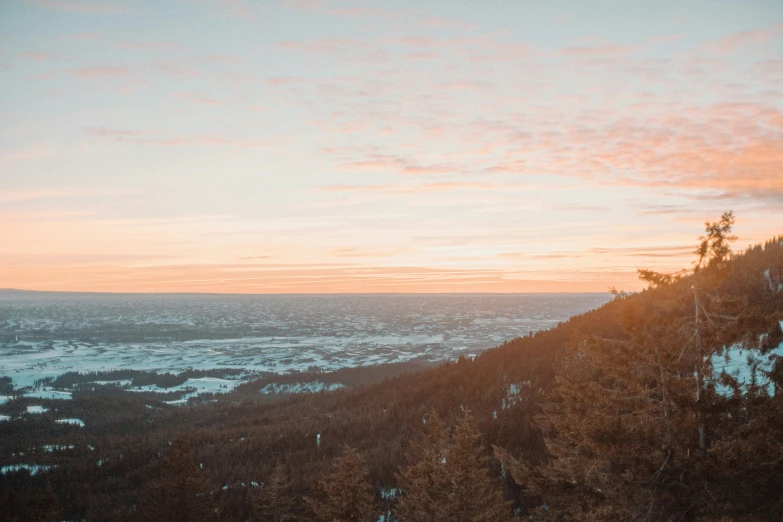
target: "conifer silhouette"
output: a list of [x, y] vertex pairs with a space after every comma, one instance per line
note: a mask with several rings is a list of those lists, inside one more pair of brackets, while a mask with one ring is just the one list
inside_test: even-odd
[[510, 503], [504, 501], [500, 487], [490, 479], [479, 444], [480, 435], [474, 426], [470, 413], [466, 411], [450, 437], [435, 413], [428, 417], [429, 431], [421, 459], [397, 476], [403, 495], [395, 512], [400, 522], [450, 521], [461, 522], [483, 522], [500, 521], [510, 518]]
[[[716, 375], [711, 363], [730, 346], [739, 346], [759, 354], [779, 343], [781, 295], [772, 285], [764, 289], [763, 268], [754, 271], [755, 278], [732, 278], [731, 229], [733, 214], [726, 212], [719, 223], [708, 223], [696, 254], [700, 256], [691, 275], [666, 276], [652, 272], [640, 274], [654, 289], [626, 297], [615, 304], [621, 335], [605, 337], [575, 333], [556, 367], [556, 382], [535, 421], [544, 434], [550, 458], [547, 464], [539, 467], [516, 458], [500, 447], [494, 452], [518, 483], [545, 501], [533, 515], [546, 520], [674, 520], [686, 513], [700, 513], [712, 520], [734, 513], [738, 506], [755, 512], [757, 521], [783, 515], [783, 503], [769, 493], [780, 486], [783, 463], [781, 445], [770, 443], [773, 434], [780, 434], [781, 399], [750, 383], [742, 389], [732, 377]], [[735, 387], [731, 394], [716, 392], [717, 381]], [[758, 292], [757, 304], [731, 296], [752, 294]], [[731, 475], [742, 470], [744, 483], [739, 485]], [[769, 375], [774, 385], [781, 359]], [[756, 499], [755, 507], [746, 499]]]
[[296, 519], [292, 513], [293, 501], [290, 490], [290, 485], [285, 466], [280, 460], [278, 460], [271, 474], [262, 485], [260, 495], [255, 499], [254, 506], [254, 511], [259, 520], [265, 522], [286, 522]]
[[190, 522], [214, 520], [215, 515], [209, 487], [202, 471], [197, 464], [190, 444], [182, 437], [178, 437], [172, 442], [169, 452], [164, 461], [160, 478], [149, 484], [142, 499], [140, 513], [142, 519], [149, 520]]
[[342, 456], [334, 460], [330, 473], [323, 479], [317, 482], [315, 497], [306, 497], [305, 501], [314, 515], [316, 520], [320, 522], [367, 522], [375, 519], [375, 512], [373, 508], [373, 492], [367, 481], [367, 473], [365, 461], [355, 448], [348, 447]]

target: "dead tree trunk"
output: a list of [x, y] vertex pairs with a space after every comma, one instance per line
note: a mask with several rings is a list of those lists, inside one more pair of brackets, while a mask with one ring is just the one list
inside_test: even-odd
[[706, 454], [707, 446], [706, 428], [702, 404], [702, 399], [704, 391], [703, 362], [703, 352], [701, 336], [701, 319], [699, 298], [695, 285], [693, 289], [695, 308], [695, 352], [696, 402], [696, 411], [698, 427], [699, 441], [699, 449], [702, 455]]

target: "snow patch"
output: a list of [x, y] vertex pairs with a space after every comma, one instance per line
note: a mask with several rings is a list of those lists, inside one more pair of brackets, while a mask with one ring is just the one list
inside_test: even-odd
[[127, 379], [125, 380], [119, 380], [97, 381], [92, 381], [92, 384], [103, 386], [115, 386], [123, 388], [126, 387], [130, 387], [132, 383], [132, 380]]
[[44, 389], [31, 392], [25, 393], [25, 397], [44, 399], [55, 399], [68, 400], [72, 399], [72, 394], [71, 392], [56, 390], [49, 388], [44, 388]]
[[26, 470], [32, 475], [36, 474], [40, 471], [47, 471], [52, 467], [49, 465], [25, 464], [13, 464], [11, 465], [5, 465], [0, 468], [0, 474], [4, 474]]
[[271, 383], [260, 389], [260, 393], [269, 394], [283, 394], [306, 393], [316, 393], [324, 391], [332, 391], [346, 387], [341, 383], [331, 383], [327, 384], [319, 381], [313, 381], [304, 383], [291, 383], [285, 384]]
[[56, 420], [57, 423], [66, 424], [76, 425], [82, 427], [86, 426], [85, 425], [84, 421], [78, 418], [66, 418], [64, 419], [60, 419]]
[[529, 380], [516, 383], [509, 384], [507, 388], [506, 398], [502, 399], [501, 409], [505, 409], [510, 408], [518, 402], [520, 401], [520, 396], [521, 390], [526, 388], [530, 388], [531, 382]]
[[771, 273], [771, 269], [769, 268], [762, 272], [766, 283], [768, 287], [771, 292], [780, 293], [783, 289], [783, 282], [779, 282], [775, 281], [780, 278], [775, 276], [774, 281]]
[[54, 445], [46, 445], [42, 446], [42, 449], [46, 452], [47, 452], [51, 453], [57, 451], [63, 451], [72, 449], [76, 446], [72, 445], [60, 445], [56, 444]]
[[735, 379], [740, 393], [746, 393], [750, 386], [765, 390], [770, 396], [774, 395], [774, 384], [770, 379], [770, 373], [773, 369], [776, 359], [783, 358], [783, 342], [778, 347], [762, 355], [758, 350], [746, 349], [739, 345], [735, 345], [725, 349], [723, 354], [714, 354], [710, 359], [713, 368], [714, 382], [716, 393], [725, 396], [731, 396], [734, 392], [733, 387], [720, 383], [720, 376], [725, 375]]

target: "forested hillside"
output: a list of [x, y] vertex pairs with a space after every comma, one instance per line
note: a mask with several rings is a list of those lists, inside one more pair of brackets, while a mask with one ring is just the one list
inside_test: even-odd
[[[44, 401], [53, 412], [85, 420], [85, 426], [56, 423], [46, 414], [0, 423], [0, 466], [28, 463], [43, 466], [33, 475], [25, 469], [0, 475], [0, 520], [376, 520], [501, 520], [517, 517], [540, 520], [780, 520], [783, 515], [783, 364], [779, 358], [783, 315], [783, 239], [777, 238], [732, 257], [719, 240], [728, 238], [729, 229], [709, 231], [695, 271], [675, 276], [642, 272], [652, 287], [638, 294], [621, 294], [604, 306], [545, 331], [504, 343], [477, 356], [346, 390], [294, 395], [272, 402], [258, 397], [259, 386], [249, 386], [207, 404], [174, 408], [142, 396], [103, 394], [88, 390], [74, 392], [72, 401]], [[26, 399], [15, 399], [0, 407], [0, 413], [11, 415], [26, 408]]]

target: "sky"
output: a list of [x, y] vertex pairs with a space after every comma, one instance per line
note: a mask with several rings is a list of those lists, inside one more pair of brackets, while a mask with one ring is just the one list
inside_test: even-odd
[[615, 2], [602, 1], [400, 0], [158, 0], [154, 1], [0, 0], [0, 288], [124, 292], [318, 293], [343, 292], [604, 292], [609, 287], [639, 290], [636, 268], [672, 271], [690, 267], [704, 224], [733, 209], [738, 250], [783, 233], [783, 4], [779, 0]]

